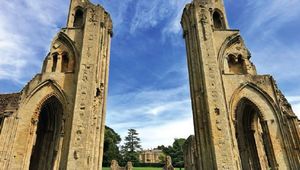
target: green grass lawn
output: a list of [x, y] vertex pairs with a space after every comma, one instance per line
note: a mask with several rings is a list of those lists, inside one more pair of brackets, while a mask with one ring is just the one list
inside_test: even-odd
[[[148, 167], [134, 167], [133, 170], [162, 170], [162, 168]], [[111, 169], [107, 167], [103, 167], [102, 170], [109, 170]], [[179, 168], [175, 168], [175, 170], [179, 170]], [[184, 170], [184, 168], [181, 168], [181, 170]]]

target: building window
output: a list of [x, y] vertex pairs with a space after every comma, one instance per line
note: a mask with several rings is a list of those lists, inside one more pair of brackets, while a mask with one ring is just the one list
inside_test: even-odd
[[213, 14], [213, 18], [214, 28], [219, 30], [224, 29], [225, 29], [225, 25], [224, 22], [223, 17], [219, 11], [215, 11]]
[[62, 57], [62, 72], [67, 72], [68, 70], [69, 63], [69, 59], [67, 54], [63, 54]]
[[246, 74], [247, 72], [244, 65], [244, 61], [241, 55], [236, 56], [232, 54], [228, 55], [228, 65], [230, 73], [239, 74]]
[[56, 70], [57, 64], [58, 56], [59, 55], [55, 54], [53, 56], [53, 63], [52, 68], [52, 72], [55, 72]]
[[77, 9], [75, 13], [74, 21], [73, 26], [74, 27], [81, 27], [83, 24], [83, 14], [84, 14], [82, 10], [81, 9]]
[[1, 134], [4, 122], [4, 117], [0, 117], [0, 134]]

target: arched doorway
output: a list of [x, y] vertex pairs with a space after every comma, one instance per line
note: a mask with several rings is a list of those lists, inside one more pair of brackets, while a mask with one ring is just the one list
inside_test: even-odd
[[236, 134], [238, 145], [239, 152], [242, 165], [242, 169], [249, 170], [272, 169], [276, 169], [276, 163], [273, 149], [270, 137], [269, 132], [267, 121], [264, 120], [262, 115], [260, 111], [257, 106], [248, 99], [244, 98], [239, 103], [236, 110]]
[[37, 127], [35, 144], [34, 144], [30, 161], [30, 170], [47, 169], [53, 169], [56, 160], [58, 156], [59, 146], [61, 135], [62, 127], [63, 107], [60, 101], [55, 97], [53, 96], [46, 100], [43, 104], [40, 111]]

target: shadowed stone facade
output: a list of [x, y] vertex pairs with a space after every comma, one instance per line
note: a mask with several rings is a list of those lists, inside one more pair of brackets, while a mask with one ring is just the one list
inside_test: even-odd
[[292, 110], [291, 106], [278, 88], [273, 78], [269, 75], [257, 75], [254, 64], [250, 60], [251, 56], [238, 30], [229, 29], [223, 2], [222, 0], [194, 0], [189, 4], [187, 4], [184, 10], [182, 18], [182, 24], [186, 45], [190, 84], [192, 104], [195, 134], [194, 141], [192, 138], [186, 142], [185, 160], [189, 160], [188, 166], [185, 170], [218, 169], [281, 169], [291, 169], [295, 170], [300, 168], [300, 146], [298, 122], [297, 118]]
[[112, 22], [109, 15], [101, 6], [92, 4], [87, 0], [71, 0], [67, 25], [67, 28], [62, 28], [53, 40], [49, 52], [44, 61], [41, 73], [37, 74], [22, 90], [20, 93], [0, 95], [0, 169], [101, 169], [103, 151], [104, 131], [110, 52], [110, 47], [112, 32]]
[[196, 166], [197, 161], [196, 160], [200, 159], [194, 156], [198, 156], [196, 154], [196, 152], [195, 137], [196, 136], [193, 135], [189, 136], [183, 146], [184, 163], [185, 169], [192, 170], [196, 170], [197, 164]]

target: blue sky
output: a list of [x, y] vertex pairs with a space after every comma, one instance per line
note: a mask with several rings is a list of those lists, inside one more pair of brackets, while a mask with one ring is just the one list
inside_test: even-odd
[[[188, 77], [186, 61], [185, 46], [181, 31], [180, 20], [183, 8], [191, 0], [93, 0], [92, 2], [102, 4], [111, 15], [114, 23], [114, 36], [112, 41], [109, 90], [107, 114], [107, 124], [124, 137], [128, 128], [134, 128], [138, 130], [144, 148], [151, 148], [161, 144], [170, 145], [174, 138], [187, 137], [193, 133], [193, 126], [189, 92]], [[240, 29], [246, 43], [252, 54], [252, 60], [260, 74], [272, 74], [277, 81], [279, 86], [292, 104], [295, 112], [300, 115], [300, 55], [300, 33], [300, 0], [266, 0], [262, 1], [244, 0], [235, 1], [231, 0], [225, 1], [230, 28]], [[65, 26], [69, 2], [56, 0], [47, 1], [35, 0], [12, 0], [3, 2], [0, 7], [0, 93], [6, 93], [20, 91], [25, 84], [41, 69], [42, 62], [49, 49], [51, 40], [59, 29]]]

